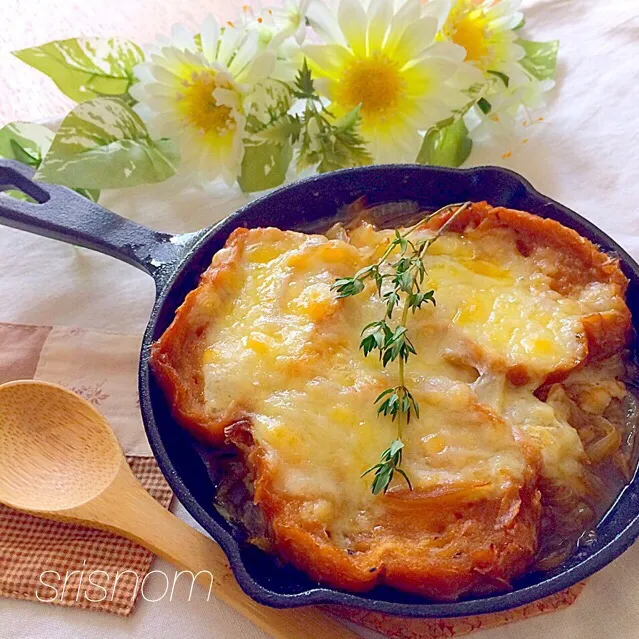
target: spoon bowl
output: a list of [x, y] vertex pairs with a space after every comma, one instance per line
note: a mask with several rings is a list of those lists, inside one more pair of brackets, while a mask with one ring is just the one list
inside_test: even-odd
[[104, 417], [86, 400], [56, 385], [34, 381], [18, 381], [0, 386], [0, 501], [17, 509], [33, 511], [61, 511], [80, 506], [101, 494], [113, 481], [121, 466], [123, 454], [118, 442]]
[[336, 639], [358, 639], [357, 635], [339, 624], [315, 607], [291, 610], [275, 610], [256, 603], [241, 590], [230, 569], [226, 556], [217, 544], [167, 511], [146, 492], [132, 473], [117, 439], [105, 419], [90, 403], [63, 387], [39, 381], [14, 381], [0, 386], [0, 503], [36, 515], [111, 531], [142, 545], [186, 572], [218, 598], [240, 612], [276, 639], [316, 639], [321, 636]]

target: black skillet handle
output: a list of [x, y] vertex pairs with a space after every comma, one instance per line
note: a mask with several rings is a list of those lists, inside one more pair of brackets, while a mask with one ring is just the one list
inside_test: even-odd
[[159, 288], [176, 265], [201, 235], [202, 231], [190, 234], [174, 235], [157, 232], [126, 219], [90, 201], [65, 187], [32, 181], [33, 169], [16, 161], [0, 159], [0, 191], [17, 188], [34, 199], [36, 203], [5, 197], [0, 197], [0, 224], [98, 251], [117, 258], [135, 266], [153, 276]]

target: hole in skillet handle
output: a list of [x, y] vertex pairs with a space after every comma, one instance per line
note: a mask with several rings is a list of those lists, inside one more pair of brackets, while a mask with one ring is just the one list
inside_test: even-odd
[[50, 199], [50, 195], [36, 183], [31, 180], [36, 170], [29, 166], [14, 162], [14, 166], [4, 166], [0, 167], [0, 191], [4, 197], [13, 197], [10, 191], [15, 191], [19, 194], [28, 198], [27, 202], [33, 204], [44, 204]]

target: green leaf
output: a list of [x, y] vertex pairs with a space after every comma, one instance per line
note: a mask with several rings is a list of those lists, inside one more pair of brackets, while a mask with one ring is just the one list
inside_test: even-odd
[[[48, 128], [38, 124], [23, 122], [13, 122], [0, 129], [0, 157], [17, 160], [36, 169], [40, 166], [43, 156], [48, 152], [55, 134]], [[1, 192], [7, 196], [26, 201], [35, 202], [33, 198], [18, 190], [11, 189]], [[78, 188], [77, 193], [97, 203], [100, 193], [98, 190], [93, 190]]]
[[246, 147], [242, 165], [241, 173], [238, 179], [239, 184], [244, 192], [260, 191], [278, 186], [283, 183], [293, 155], [292, 148], [289, 144], [265, 143], [259, 145]]
[[376, 348], [376, 340], [374, 335], [369, 335], [362, 340], [360, 344], [360, 349], [363, 350], [364, 356], [365, 357]]
[[505, 86], [507, 88], [508, 88], [510, 80], [509, 76], [501, 72], [492, 70], [487, 70], [487, 74], [488, 73], [495, 76], [501, 80]]
[[255, 84], [247, 96], [245, 107], [247, 117], [246, 130], [249, 134], [257, 134], [283, 120], [283, 124], [295, 125], [295, 121], [299, 118], [287, 114], [293, 103], [293, 99], [290, 86], [282, 81], [265, 78]]
[[5, 196], [20, 200], [29, 202], [33, 203], [37, 203], [35, 200], [22, 191], [13, 189], [10, 189], [5, 191], [0, 191], [0, 198]]
[[372, 163], [372, 157], [369, 152], [365, 141], [357, 131], [361, 120], [360, 113], [360, 104], [335, 123], [332, 137], [333, 141], [327, 153], [318, 167], [318, 173], [350, 166], [360, 166]]
[[341, 132], [354, 132], [356, 128], [359, 123], [360, 117], [361, 104], [358, 104], [357, 106], [347, 113], [335, 124], [335, 128]]
[[523, 68], [538, 80], [544, 80], [554, 78], [556, 70], [556, 61], [559, 48], [559, 40], [544, 42], [537, 42], [521, 39], [519, 39], [515, 42], [524, 49], [526, 55], [519, 62]]
[[472, 142], [462, 118], [455, 122], [442, 128], [435, 128], [427, 133], [417, 158], [417, 163], [454, 167], [460, 166], [469, 157], [472, 147]]
[[267, 142], [272, 142], [282, 144], [296, 143], [301, 132], [302, 124], [298, 116], [285, 115], [254, 135], [253, 138]]
[[394, 469], [403, 477], [407, 484], [409, 488], [409, 490], [413, 491], [413, 487], [411, 482], [408, 476], [404, 470], [398, 467]]
[[93, 202], [98, 202], [100, 194], [100, 190], [94, 189], [76, 188], [75, 191], [79, 194]]
[[98, 98], [77, 105], [65, 118], [56, 134], [50, 149], [36, 174], [36, 179], [53, 182], [74, 188], [97, 189], [122, 188], [163, 181], [175, 173], [175, 151], [168, 140], [153, 141], [140, 117], [122, 100], [115, 98]]
[[377, 403], [382, 399], [388, 395], [396, 391], [395, 390], [394, 388], [388, 388], [381, 393], [379, 394], [374, 403]]
[[304, 59], [302, 68], [298, 70], [298, 74], [295, 78], [295, 89], [294, 94], [301, 99], [315, 99], [316, 97], [314, 83], [311, 72], [308, 66], [306, 58]]
[[27, 122], [13, 122], [0, 129], [0, 157], [17, 160], [35, 168], [39, 166], [43, 156], [47, 153], [51, 145], [54, 135], [50, 129], [41, 125]]
[[477, 105], [481, 111], [485, 114], [487, 114], [491, 111], [492, 107], [491, 103], [489, 101], [482, 97], [477, 101]]
[[144, 60], [144, 54], [138, 46], [129, 41], [116, 38], [99, 38], [76, 38], [51, 42], [40, 46], [17, 51], [13, 54], [24, 62], [49, 76], [63, 93], [78, 103], [101, 96], [126, 94], [129, 88], [134, 81], [133, 68]]
[[525, 26], [526, 22], [525, 17], [522, 16], [522, 18], [520, 22], [512, 29], [515, 30], [519, 30], [523, 28]]
[[364, 282], [356, 277], [351, 278], [342, 278], [338, 279], [331, 285], [331, 290], [337, 290], [337, 299], [339, 299], [355, 295], [361, 292], [365, 287]]
[[395, 456], [400, 450], [404, 448], [404, 443], [400, 440], [394, 440], [391, 444], [389, 448], [390, 457], [391, 456]]

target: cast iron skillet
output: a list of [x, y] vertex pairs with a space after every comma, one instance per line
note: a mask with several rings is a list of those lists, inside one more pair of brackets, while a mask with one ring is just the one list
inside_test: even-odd
[[[35, 204], [2, 197], [0, 204], [0, 223], [102, 252], [134, 265], [154, 277], [158, 295], [142, 344], [139, 373], [141, 408], [148, 438], [164, 475], [184, 506], [224, 549], [237, 579], [244, 591], [258, 602], [275, 607], [291, 607], [312, 604], [344, 604], [392, 614], [419, 617], [447, 617], [494, 612], [523, 605], [576, 584], [616, 558], [639, 537], [639, 480], [635, 479], [622, 493], [613, 508], [599, 525], [596, 542], [578, 549], [564, 564], [551, 572], [530, 574], [514, 585], [513, 592], [451, 603], [435, 603], [382, 586], [364, 595], [319, 586], [291, 567], [280, 567], [274, 558], [247, 543], [211, 506], [216, 489], [195, 442], [171, 418], [169, 408], [150, 373], [148, 362], [150, 346], [167, 327], [186, 294], [196, 286], [199, 277], [234, 228], [276, 226], [285, 229], [302, 229], [366, 194], [369, 204], [411, 199], [432, 210], [451, 202], [484, 200], [557, 220], [598, 244], [604, 250], [621, 258], [623, 271], [630, 280], [628, 303], [635, 318], [639, 318], [639, 265], [609, 237], [574, 212], [535, 191], [530, 184], [515, 173], [500, 168], [484, 167], [463, 170], [409, 165], [376, 166], [339, 171], [299, 181], [252, 202], [213, 227], [190, 234], [174, 236], [156, 232], [122, 218], [63, 187], [33, 182], [31, 169], [13, 161], [0, 161], [0, 190], [16, 186], [39, 203]], [[34, 264], [33, 268], [46, 268], [46, 264]]]

